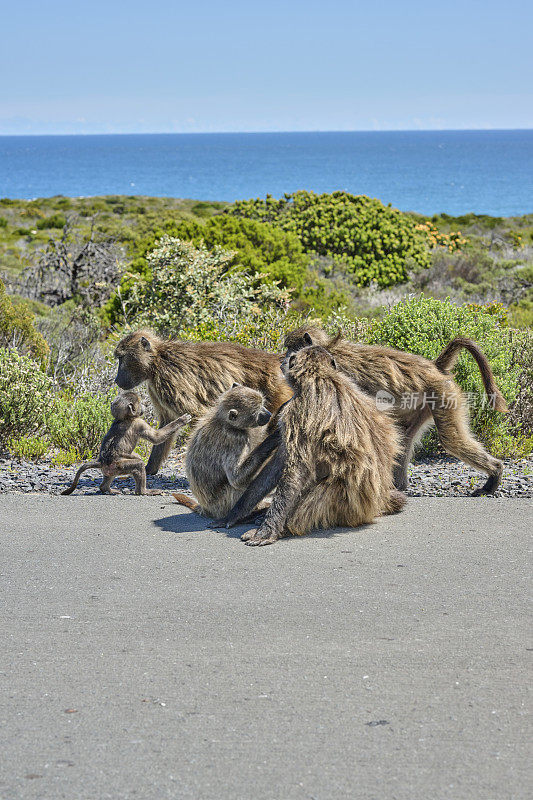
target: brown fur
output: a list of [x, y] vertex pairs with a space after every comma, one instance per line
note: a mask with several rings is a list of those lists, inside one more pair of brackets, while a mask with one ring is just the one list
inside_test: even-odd
[[256, 390], [236, 385], [222, 395], [217, 403], [200, 421], [190, 437], [186, 457], [186, 474], [192, 491], [198, 499], [198, 504], [183, 494], [173, 494], [179, 502], [197, 512], [213, 518], [224, 516], [233, 506], [253, 476], [255, 469], [250, 472], [247, 465], [247, 455], [265, 438], [266, 426], [271, 416], [264, 405], [264, 397]]
[[[229, 389], [235, 382], [258, 390], [265, 396], [268, 409], [273, 413], [290, 397], [291, 393], [280, 372], [280, 356], [255, 349], [246, 348], [238, 344], [222, 342], [196, 342], [160, 339], [148, 330], [139, 330], [121, 339], [114, 354], [120, 360], [116, 382], [122, 389], [130, 389], [146, 381], [151, 399], [162, 425], [181, 413], [189, 413], [195, 419], [205, 414], [223, 392]], [[147, 467], [148, 474], [157, 472], [172, 446], [172, 440], [168, 440], [162, 447], [153, 449]]]
[[140, 457], [133, 452], [141, 437], [153, 443], [160, 443], [171, 436], [192, 418], [188, 415], [184, 415], [157, 431], [142, 419], [143, 408], [139, 395], [131, 390], [122, 394], [111, 403], [111, 410], [114, 420], [102, 441], [98, 458], [81, 466], [78, 470], [72, 483], [62, 494], [67, 495], [71, 494], [77, 486], [81, 474], [88, 469], [99, 468], [105, 477], [99, 488], [100, 493], [113, 493], [110, 488], [112, 480], [119, 475], [132, 475], [135, 480], [137, 495], [160, 494], [160, 492], [146, 489], [146, 474], [144, 464]]
[[242, 537], [248, 544], [257, 545], [271, 544], [284, 535], [302, 535], [313, 529], [346, 525], [352, 527], [371, 522], [381, 514], [395, 513], [403, 507], [406, 498], [394, 489], [392, 472], [398, 446], [396, 430], [390, 418], [376, 409], [374, 402], [340, 371], [330, 353], [321, 347], [308, 347], [292, 355], [284, 364], [285, 375], [295, 395], [280, 414], [281, 441], [280, 448], [284, 468], [270, 508], [262, 525], [257, 531], [248, 532]]
[[[488, 475], [485, 485], [476, 490], [474, 494], [494, 493], [500, 483], [503, 463], [489, 454], [473, 437], [469, 428], [467, 403], [459, 387], [448, 373], [462, 348], [467, 349], [474, 357], [479, 367], [487, 394], [494, 398], [496, 410], [507, 411], [506, 402], [497, 387], [489, 364], [481, 349], [472, 341], [463, 337], [454, 338], [434, 362], [420, 356], [386, 347], [367, 345], [352, 342], [339, 335], [331, 338], [322, 330], [313, 326], [304, 326], [286, 336], [287, 355], [313, 343], [326, 347], [334, 357], [342, 371], [357, 382], [362, 389], [374, 398], [380, 390], [390, 393], [395, 401], [390, 410], [402, 433], [401, 456], [395, 475], [396, 487], [403, 490], [407, 488], [407, 469], [414, 445], [428, 425], [435, 423], [440, 441], [446, 451]], [[402, 407], [402, 394], [414, 397], [414, 407]]]

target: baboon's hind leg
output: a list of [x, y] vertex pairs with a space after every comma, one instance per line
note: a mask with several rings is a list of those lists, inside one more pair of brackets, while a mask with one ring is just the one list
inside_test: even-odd
[[115, 475], [105, 476], [99, 487], [99, 492], [103, 494], [118, 494], [118, 491], [114, 490], [110, 488]]
[[449, 409], [434, 409], [432, 412], [438, 432], [439, 438], [446, 451], [478, 470], [487, 474], [488, 478], [484, 485], [477, 488], [471, 496], [478, 496], [495, 493], [501, 482], [503, 467], [502, 461], [490, 455], [473, 436], [470, 430], [468, 422], [468, 411], [463, 397], [457, 394], [457, 407]]
[[140, 459], [132, 459], [128, 464], [125, 459], [124, 472], [132, 475], [135, 481], [135, 495], [161, 495], [163, 491], [154, 489], [147, 489], [146, 482], [146, 469], [143, 461]]

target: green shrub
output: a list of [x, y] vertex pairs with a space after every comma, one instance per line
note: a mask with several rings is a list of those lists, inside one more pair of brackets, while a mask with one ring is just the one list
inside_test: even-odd
[[230, 271], [235, 255], [218, 247], [211, 252], [202, 244], [196, 249], [191, 243], [164, 236], [159, 245], [148, 257], [151, 279], [138, 282], [133, 288], [128, 304], [128, 313], [134, 312], [137, 322], [141, 321], [163, 332], [177, 333], [202, 326], [214, 332], [217, 318], [230, 314], [244, 323], [249, 319], [261, 314], [262, 307], [270, 304], [288, 305], [289, 294], [273, 283], [262, 283], [255, 287], [251, 278], [246, 273]]
[[53, 401], [52, 383], [50, 378], [42, 372], [38, 365], [33, 359], [2, 347], [0, 351], [0, 441], [7, 443], [10, 439], [33, 434], [44, 427], [48, 410]]
[[11, 438], [7, 445], [9, 453], [15, 458], [27, 460], [37, 460], [41, 458], [46, 454], [50, 447], [50, 441], [41, 436], [36, 436], [32, 437]]
[[105, 305], [102, 314], [105, 321], [114, 324], [123, 321], [128, 302], [137, 282], [151, 279], [151, 269], [147, 259], [149, 254], [165, 235], [191, 242], [197, 246], [204, 245], [209, 250], [220, 247], [233, 253], [226, 265], [234, 271], [245, 271], [250, 276], [255, 288], [264, 283], [278, 281], [280, 286], [289, 288], [297, 294], [307, 279], [309, 258], [304, 254], [301, 244], [296, 236], [288, 234], [272, 226], [249, 220], [218, 215], [203, 222], [170, 220], [156, 226], [150, 234], [133, 243], [133, 257], [128, 269], [123, 276], [118, 290]]
[[267, 281], [276, 280], [283, 286], [299, 291], [306, 277], [309, 259], [304, 253], [298, 237], [293, 234], [286, 233], [270, 225], [251, 220], [222, 215], [209, 218], [203, 225], [193, 221], [185, 221], [165, 232], [182, 239], [190, 241], [197, 245], [203, 242], [209, 251], [218, 246], [235, 253], [232, 263], [252, 275], [262, 275]]
[[61, 229], [65, 227], [66, 223], [66, 218], [61, 214], [57, 213], [38, 221], [36, 227], [41, 230], [50, 229]]
[[7, 294], [3, 283], [0, 279], [0, 347], [7, 347], [16, 348], [20, 353], [32, 356], [43, 366], [46, 362], [49, 351], [48, 345], [42, 336], [33, 325], [34, 315], [31, 311], [28, 304], [23, 301], [14, 301]]
[[[509, 406], [513, 405], [519, 396], [521, 367], [512, 358], [511, 334], [502, 315], [502, 307], [495, 304], [473, 307], [469, 305], [457, 306], [448, 301], [419, 297], [400, 302], [381, 318], [371, 322], [366, 340], [372, 344], [382, 344], [421, 355], [434, 360], [449, 341], [459, 335], [471, 338], [481, 346], [489, 361], [497, 383]], [[471, 401], [471, 421], [474, 434], [493, 451], [505, 456], [521, 448], [525, 431], [513, 424], [510, 416], [494, 411], [486, 402], [482, 380], [477, 364], [469, 354], [463, 351], [454, 370], [455, 378]]]
[[7, 219], [4, 217], [0, 216], [0, 228], [7, 228], [8, 224]]
[[423, 268], [430, 266], [430, 256], [427, 244], [427, 231], [422, 229], [412, 217], [388, 206], [384, 206], [380, 201], [339, 191], [329, 194], [318, 195], [312, 192], [299, 191], [277, 200], [268, 195], [265, 200], [237, 201], [228, 213], [269, 223], [298, 236], [306, 252], [332, 257], [352, 273], [356, 283], [362, 287], [376, 281], [382, 287], [406, 280], [409, 261]]
[[112, 420], [110, 405], [117, 392], [111, 391], [106, 394], [85, 392], [76, 396], [65, 394], [56, 397], [47, 416], [47, 432], [52, 445], [65, 451], [70, 451], [77, 456], [74, 460], [84, 460], [95, 456], [98, 452], [101, 440], [111, 424]]

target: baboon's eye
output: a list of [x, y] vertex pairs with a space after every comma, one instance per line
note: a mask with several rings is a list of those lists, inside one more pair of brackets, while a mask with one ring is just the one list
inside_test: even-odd
[[289, 358], [288, 366], [290, 370], [291, 369], [292, 369], [295, 363], [296, 359], [294, 355]]

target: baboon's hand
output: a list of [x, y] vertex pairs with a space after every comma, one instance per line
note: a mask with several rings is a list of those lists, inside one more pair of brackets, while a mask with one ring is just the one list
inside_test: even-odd
[[261, 546], [275, 543], [281, 537], [276, 533], [268, 529], [262, 528], [252, 529], [244, 533], [241, 537], [245, 544], [251, 546]]
[[173, 426], [177, 429], [187, 424], [192, 420], [192, 416], [189, 414], [184, 414], [172, 422]]

